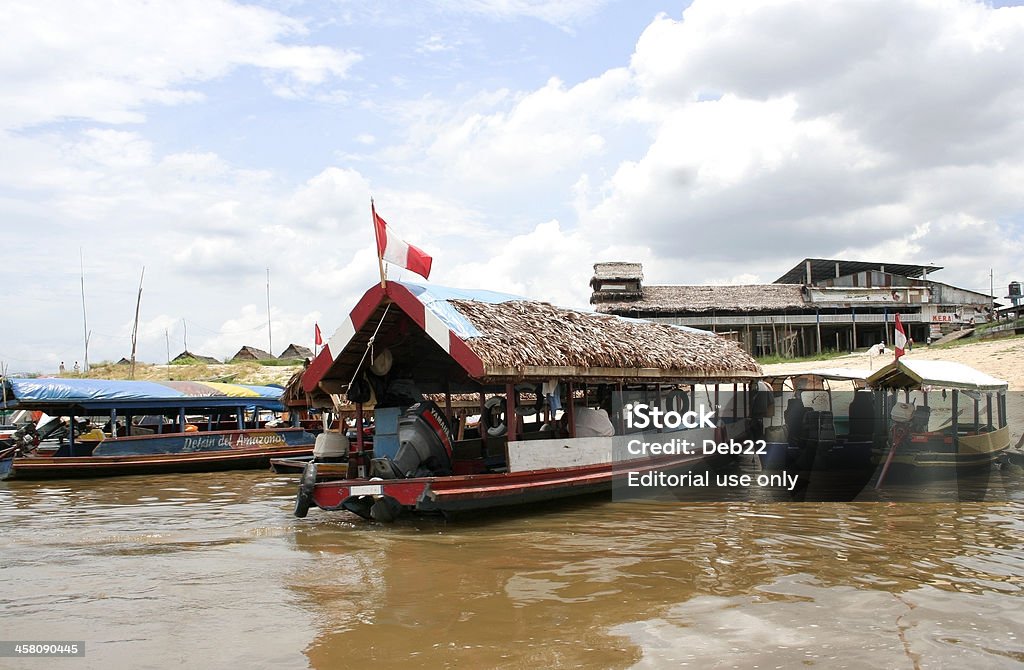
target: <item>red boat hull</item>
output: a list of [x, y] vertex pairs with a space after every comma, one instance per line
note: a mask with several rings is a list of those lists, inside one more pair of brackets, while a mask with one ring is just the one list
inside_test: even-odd
[[[503, 473], [383, 480], [351, 479], [313, 483], [316, 473], [315, 468], [308, 468], [304, 474], [296, 507], [296, 515], [302, 517], [313, 504], [326, 511], [347, 510], [368, 518], [371, 503], [382, 498], [390, 499], [394, 510], [422, 514], [444, 514], [513, 506], [608, 491], [623, 478], [627, 466], [621, 463], [615, 467], [607, 464], [537, 470], [518, 473]], [[644, 471], [648, 470], [679, 471], [712, 464], [713, 459], [702, 457], [672, 457], [630, 464], [627, 469]]]

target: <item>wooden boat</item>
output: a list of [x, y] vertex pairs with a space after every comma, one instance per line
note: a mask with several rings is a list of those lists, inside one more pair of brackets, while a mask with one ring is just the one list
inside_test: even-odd
[[888, 441], [875, 449], [875, 457], [884, 464], [879, 482], [887, 477], [902, 476], [917, 479], [944, 479], [989, 468], [1010, 446], [1006, 399], [1007, 383], [960, 363], [914, 359], [904, 356], [877, 371], [867, 379], [867, 384], [880, 395], [879, 406]]
[[10, 474], [14, 459], [18, 451], [16, 447], [9, 447], [4, 449], [0, 449], [0, 480], [6, 479]]
[[[338, 464], [306, 464], [297, 496], [295, 514], [303, 518], [314, 505], [329, 512], [345, 510], [370, 520], [389, 521], [405, 513], [444, 514], [523, 504], [628, 487], [630, 474], [683, 473], [721, 459], [723, 453], [638, 453], [629, 445], [687, 439], [694, 444], [723, 444], [746, 435], [746, 381], [758, 377], [759, 367], [736, 343], [702, 331], [565, 309], [493, 292], [461, 290], [388, 281], [368, 290], [303, 376], [302, 386], [313, 402], [328, 395], [340, 404], [343, 392], [355, 405], [358, 426], [373, 406], [375, 433], [372, 446], [366, 444], [360, 432], [352, 443], [344, 479], [324, 481], [325, 468], [337, 473]], [[670, 427], [656, 431], [631, 425], [629, 417], [639, 404], [696, 416], [699, 407], [709, 419], [690, 428]], [[452, 407], [451, 394], [474, 394], [479, 427], [467, 429], [466, 412]], [[729, 405], [723, 394], [735, 395], [731, 413], [718, 410]], [[443, 407], [423, 395], [443, 393]]]
[[315, 436], [298, 427], [270, 426], [260, 418], [260, 413], [282, 411], [281, 388], [201, 382], [110, 381], [87, 379], [5, 379], [7, 401], [2, 409], [38, 409], [52, 416], [67, 417], [66, 439], [34, 448], [21, 448], [11, 464], [9, 478], [41, 479], [203, 471], [266, 467], [272, 457], [300, 456], [311, 453]]

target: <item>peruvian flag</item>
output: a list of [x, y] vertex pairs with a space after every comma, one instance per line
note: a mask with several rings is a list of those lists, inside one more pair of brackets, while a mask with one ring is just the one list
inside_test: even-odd
[[897, 359], [903, 355], [904, 355], [908, 339], [905, 332], [899, 313], [895, 313], [895, 332], [894, 336], [895, 358]]
[[378, 256], [383, 260], [412, 271], [428, 279], [433, 258], [417, 247], [407, 243], [394, 235], [388, 233], [386, 222], [375, 212], [375, 208], [371, 205], [375, 229]]
[[321, 331], [317, 323], [315, 323], [315, 333], [314, 342], [315, 346], [320, 346], [323, 344], [322, 335]]

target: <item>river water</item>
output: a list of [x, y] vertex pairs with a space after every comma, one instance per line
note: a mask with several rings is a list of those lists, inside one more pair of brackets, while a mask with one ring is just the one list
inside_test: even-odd
[[269, 472], [234, 472], [78, 481], [0, 483], [0, 640], [78, 640], [86, 642], [86, 656], [74, 659], [0, 659], [2, 668], [204, 668], [241, 667], [305, 668], [388, 667], [786, 668], [804, 666], [836, 668], [1007, 668], [1024, 666], [1024, 495], [1013, 491], [999, 502], [715, 503], [614, 502], [595, 497], [515, 513], [449, 522], [426, 520], [383, 526], [315, 509], [302, 521], [291, 516], [295, 481]]

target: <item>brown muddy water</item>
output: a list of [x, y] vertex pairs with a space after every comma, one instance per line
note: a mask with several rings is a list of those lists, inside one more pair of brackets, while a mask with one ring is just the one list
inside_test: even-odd
[[615, 502], [595, 498], [451, 523], [429, 520], [381, 526], [315, 510], [303, 521], [291, 517], [295, 482], [263, 471], [81, 481], [0, 483], [0, 640], [85, 640], [84, 659], [0, 659], [2, 668], [266, 668], [425, 667], [746, 668], [1007, 668], [1024, 666], [1024, 498], [1019, 477], [1003, 502], [759, 504], [750, 502], [688, 503]]

